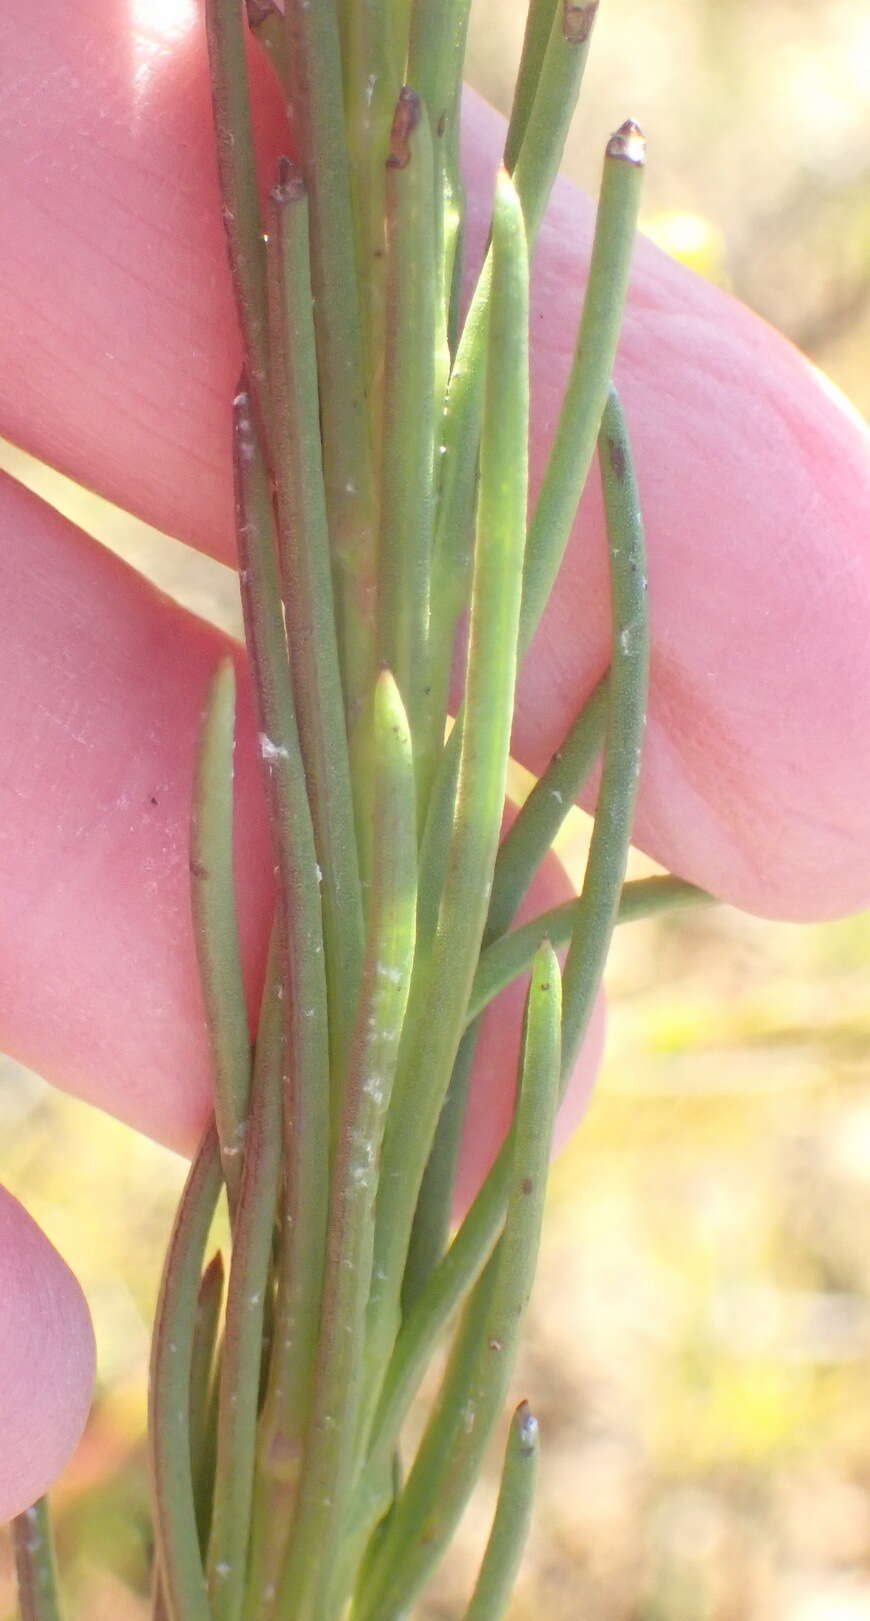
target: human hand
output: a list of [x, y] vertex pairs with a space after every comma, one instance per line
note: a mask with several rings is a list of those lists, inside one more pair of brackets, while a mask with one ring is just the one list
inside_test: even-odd
[[[637, 840], [684, 875], [751, 909], [786, 916], [820, 916], [856, 908], [870, 897], [865, 811], [870, 749], [866, 726], [870, 564], [864, 539], [870, 496], [866, 434], [815, 384], [801, 359], [744, 312], [641, 245], [618, 377], [632, 424], [648, 529], [654, 662]], [[3, 906], [7, 949], [0, 964], [0, 1041], [59, 1085], [187, 1151], [209, 1111], [208, 1061], [189, 921], [187, 843], [192, 753], [207, 679], [226, 642], [11, 482], [0, 487], [0, 533], [7, 578], [0, 731], [6, 745]], [[7, 210], [0, 428], [16, 442], [191, 545], [228, 560], [232, 547], [228, 412], [239, 356], [219, 218], [201, 24], [188, 0], [139, 7], [46, 0], [38, 22], [0, 21], [10, 88], [1, 208]], [[49, 1482], [77, 1437], [89, 1396], [92, 1344], [86, 1310], [72, 1278], [17, 1204], [4, 1196], [0, 1216], [5, 1315], [0, 1337], [0, 1518], [23, 1506]], [[594, 491], [520, 687], [514, 748], [524, 764], [542, 766], [607, 662], [606, 578], [600, 513]], [[542, 233], [534, 315], [537, 474], [570, 352], [592, 208], [565, 186]], [[271, 881], [248, 699], [242, 692], [237, 770], [241, 931], [252, 998], [262, 974]], [[466, 118], [472, 249], [481, 248], [501, 121], [473, 99]], [[270, 81], [259, 71], [265, 173], [282, 147], [281, 113]], [[511, 1073], [500, 1014], [482, 1077]], [[561, 899], [565, 881], [551, 868], [539, 906]], [[600, 1026], [576, 1098], [587, 1088]]]

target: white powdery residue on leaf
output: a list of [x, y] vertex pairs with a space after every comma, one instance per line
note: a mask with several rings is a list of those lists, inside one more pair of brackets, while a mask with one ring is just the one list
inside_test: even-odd
[[264, 761], [271, 763], [280, 759], [287, 759], [289, 755], [286, 746], [274, 743], [266, 734], [261, 732], [259, 736], [259, 743], [261, 755]]
[[386, 978], [393, 983], [397, 984], [401, 983], [402, 974], [400, 969], [379, 961], [376, 968], [377, 974], [382, 977]]

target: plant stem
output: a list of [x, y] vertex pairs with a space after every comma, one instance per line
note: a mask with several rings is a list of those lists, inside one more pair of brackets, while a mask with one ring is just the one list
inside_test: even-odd
[[12, 1539], [16, 1570], [21, 1621], [61, 1621], [61, 1610], [48, 1505], [47, 1499], [43, 1497], [12, 1521]]
[[479, 1281], [454, 1344], [443, 1385], [406, 1484], [393, 1511], [354, 1615], [354, 1621], [389, 1621], [405, 1612], [448, 1542], [476, 1481], [483, 1455], [507, 1389], [534, 1274], [543, 1210], [546, 1175], [561, 1074], [560, 1033], [562, 1014], [558, 963], [550, 946], [544, 944], [536, 958], [529, 995], [508, 1205], [503, 1236]]
[[261, 1369], [264, 1314], [271, 1259], [281, 1163], [281, 1092], [284, 1050], [279, 945], [276, 937], [272, 944], [254, 1068], [251, 1121], [232, 1252], [221, 1375], [213, 1511], [208, 1551], [207, 1583], [215, 1621], [239, 1621], [245, 1597]]
[[463, 1621], [503, 1621], [526, 1542], [532, 1511], [539, 1453], [539, 1435], [538, 1424], [526, 1402], [522, 1402], [513, 1415], [506, 1447], [500, 1489], [492, 1529], [473, 1595]]
[[[540, 914], [534, 919], [493, 942], [481, 955], [468, 1007], [469, 1020], [475, 1018], [491, 1000], [528, 969], [542, 940], [550, 939], [556, 949], [568, 944], [583, 914], [583, 895]], [[714, 904], [715, 897], [682, 879], [662, 875], [625, 883], [621, 889], [615, 924], [632, 922], [661, 912]]]
[[235, 469], [243, 606], [252, 666], [276, 865], [280, 883], [279, 925], [283, 952], [287, 1030], [283, 1128], [284, 1186], [275, 1327], [258, 1455], [258, 1528], [271, 1548], [276, 1521], [283, 1541], [287, 1503], [294, 1498], [310, 1395], [325, 1248], [330, 1124], [328, 1020], [320, 897], [315, 844], [298, 735], [282, 616], [270, 487], [245, 392], [241, 392], [235, 405]]
[[272, 389], [281, 581], [300, 738], [322, 882], [325, 945], [333, 1074], [342, 1073], [361, 973], [363, 922], [349, 757], [345, 731], [339, 654], [336, 636], [327, 515], [320, 442], [320, 412], [309, 257], [308, 204], [301, 173], [285, 163], [270, 204], [269, 299], [273, 362]]
[[596, 444], [615, 359], [626, 294], [645, 162], [645, 144], [639, 128], [629, 120], [612, 136], [606, 148], [593, 247], [577, 343], [559, 421], [529, 531], [525, 568], [521, 637], [522, 651], [527, 649], [554, 584], [571, 531]]
[[[468, 541], [476, 480], [488, 350], [493, 255], [489, 251], [475, 289], [452, 368], [442, 427], [442, 456], [432, 566], [432, 608], [429, 639], [428, 701], [425, 746], [436, 758], [442, 741], [457, 624], [467, 598], [470, 557]], [[562, 26], [567, 0], [558, 0], [540, 84], [528, 121], [513, 174], [524, 217], [529, 255], [532, 251], [563, 152], [565, 140], [581, 86], [588, 53], [588, 32], [582, 39], [574, 28], [566, 35]], [[449, 777], [452, 768], [447, 747], [439, 775]], [[458, 749], [462, 723], [458, 716], [451, 745]], [[436, 779], [434, 794], [443, 791]], [[526, 650], [525, 630], [520, 647]]]
[[221, 1252], [217, 1251], [203, 1273], [198, 1294], [191, 1365], [191, 1386], [190, 1391], [191, 1467], [200, 1546], [207, 1547], [210, 1532], [216, 1449], [217, 1403], [221, 1357], [220, 1348], [220, 1332], [224, 1285], [224, 1267]]
[[286, 13], [291, 65], [292, 100], [301, 143], [301, 163], [310, 202], [312, 283], [318, 316], [317, 331], [325, 488], [335, 574], [339, 648], [342, 656], [345, 700], [354, 769], [358, 828], [364, 829], [368, 710], [374, 675], [376, 624], [376, 513], [363, 367], [362, 310], [356, 267], [347, 139], [344, 122], [341, 52], [335, 0], [287, 0]]
[[191, 833], [191, 898], [199, 968], [213, 1061], [216, 1124], [231, 1213], [237, 1204], [247, 1119], [250, 1078], [250, 1030], [242, 975], [233, 868], [233, 763], [235, 707], [235, 673], [231, 658], [220, 662], [209, 687], [196, 764]]
[[[431, 135], [425, 106], [413, 90], [401, 91], [392, 126], [390, 155], [386, 167], [386, 225], [387, 304], [381, 482], [379, 638], [382, 662], [393, 672], [416, 737], [426, 681], [425, 647], [428, 633], [436, 415], [435, 385], [436, 245], [433, 223], [434, 180]], [[427, 762], [417, 760], [420, 814], [424, 812], [428, 783]]]
[[611, 389], [599, 436], [599, 452], [610, 558], [612, 634], [607, 733], [600, 788], [579, 909], [563, 974], [564, 1011], [561, 1052], [565, 1077], [574, 1066], [602, 977], [618, 909], [628, 855], [640, 767], [649, 671], [649, 635], [646, 595], [647, 588], [643, 528], [627, 430], [615, 390]]
[[534, 877], [589, 775], [604, 738], [607, 707], [607, 677], [599, 682], [547, 768], [533, 788], [501, 843], [495, 868], [487, 922], [485, 945], [506, 932]]
[[269, 362], [264, 249], [256, 170], [242, 14], [238, 0], [206, 0], [206, 22], [218, 164], [225, 230], [231, 271], [256, 412], [263, 433], [269, 420], [267, 395]]
[[154, 1520], [163, 1590], [170, 1621], [214, 1621], [207, 1596], [198, 1536], [191, 1464], [190, 1385], [198, 1295], [205, 1247], [222, 1184], [219, 1149], [215, 1129], [210, 1127], [194, 1160], [178, 1210], [165, 1266], [155, 1321], [150, 1383], [149, 1424]]
[[369, 1347], [370, 1379], [376, 1385], [396, 1330], [401, 1279], [417, 1195], [462, 1032], [466, 1004], [485, 922], [488, 892], [503, 808], [512, 713], [526, 499], [528, 398], [528, 266], [522, 216], [513, 186], [503, 173], [496, 205], [492, 333], [482, 445], [477, 537], [466, 684], [468, 706], [460, 756], [456, 811], [442, 905], [430, 960], [417, 963], [393, 1099], [385, 1135], [378, 1206]]
[[292, 1602], [294, 1621], [324, 1614], [320, 1596], [328, 1585], [339, 1548], [353, 1476], [363, 1365], [365, 1313], [371, 1282], [377, 1167], [394, 1075], [413, 962], [416, 912], [416, 842], [413, 758], [406, 716], [393, 677], [384, 671], [375, 693], [374, 754], [377, 769], [370, 920], [363, 980], [331, 1186], [329, 1231], [316, 1374], [297, 1512], [287, 1563], [277, 1594], [275, 1614], [284, 1615]]

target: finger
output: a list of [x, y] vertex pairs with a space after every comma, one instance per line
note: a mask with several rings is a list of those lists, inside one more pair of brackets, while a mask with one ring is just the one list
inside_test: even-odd
[[[870, 737], [865, 726], [870, 672], [865, 654], [870, 568], [865, 540], [870, 503], [870, 461], [866, 432], [817, 383], [794, 351], [746, 312], [640, 242], [618, 374], [633, 433], [649, 540], [654, 680], [636, 837], [662, 863], [748, 909], [785, 917], [823, 917], [857, 909], [870, 900], [870, 862], [862, 812], [870, 783]], [[160, 526], [223, 557], [232, 550], [226, 409], [239, 358], [218, 218], [201, 25], [189, 0], [168, 0], [139, 27], [126, 4], [45, 2], [38, 22], [21, 31], [12, 13], [0, 20], [10, 104], [0, 202], [9, 249], [0, 299], [0, 424], [17, 441]], [[606, 567], [600, 502], [593, 488], [521, 686], [514, 744], [519, 759], [541, 766], [607, 661]], [[593, 209], [565, 185], [558, 191], [542, 234], [534, 293], [534, 478], [539, 476], [571, 348], [573, 315], [588, 260]], [[465, 141], [473, 239], [481, 240], [504, 125], [470, 97]], [[271, 159], [283, 140], [281, 115], [267, 72], [255, 68], [264, 155]]]
[[[146, 585], [141, 577], [13, 482], [0, 482], [0, 566], [4, 577], [3, 681], [0, 685], [0, 754], [5, 762], [0, 830], [0, 1046], [49, 1079], [178, 1149], [192, 1148], [210, 1108], [209, 1068], [190, 917], [188, 851], [194, 749], [209, 675], [229, 644], [224, 637]], [[262, 977], [271, 874], [249, 699], [242, 683], [236, 773], [240, 921], [251, 1000], [255, 1003]]]
[[43, 1494], [69, 1458], [81, 1434], [88, 1411], [94, 1375], [94, 1340], [89, 1314], [80, 1287], [56, 1250], [15, 1199], [0, 1187], [0, 1353], [0, 1524], [26, 1509]]
[[[224, 243], [214, 158], [204, 32], [199, 7], [188, 0], [162, 0], [160, 5], [131, 4], [129, 0], [45, 0], [22, 29], [6, 8], [0, 16], [0, 45], [8, 110], [8, 137], [0, 154], [0, 229], [6, 247], [0, 296], [0, 432], [55, 467], [163, 530], [222, 558], [234, 556], [228, 410], [241, 363]], [[257, 80], [265, 164], [272, 169], [284, 142], [284, 119], [269, 71], [260, 62]]]

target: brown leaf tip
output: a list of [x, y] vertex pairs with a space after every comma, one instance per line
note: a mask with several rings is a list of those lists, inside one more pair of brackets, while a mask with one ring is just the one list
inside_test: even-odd
[[390, 133], [390, 152], [387, 161], [387, 167], [402, 169], [406, 168], [411, 158], [410, 140], [421, 119], [422, 105], [420, 98], [415, 91], [406, 86], [401, 91], [396, 105]]
[[278, 159], [276, 182], [271, 193], [273, 200], [278, 206], [301, 200], [306, 194], [304, 177], [300, 167], [285, 155]]
[[607, 145], [606, 152], [607, 157], [621, 161], [625, 161], [641, 167], [646, 163], [646, 142], [640, 127], [632, 120], [628, 118], [611, 137]]
[[579, 45], [586, 42], [591, 32], [598, 9], [598, 0], [589, 0], [585, 3], [578, 4], [575, 0], [564, 0], [563, 23], [564, 36], [569, 43]]

